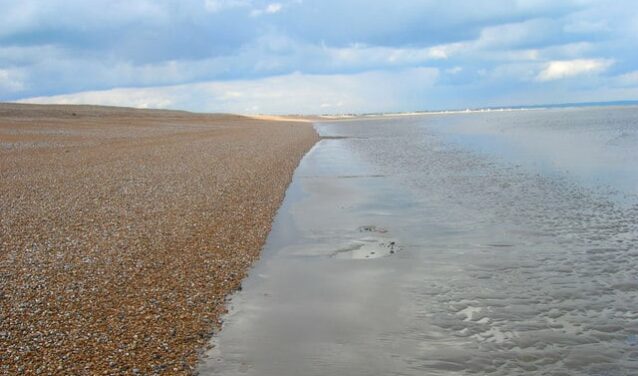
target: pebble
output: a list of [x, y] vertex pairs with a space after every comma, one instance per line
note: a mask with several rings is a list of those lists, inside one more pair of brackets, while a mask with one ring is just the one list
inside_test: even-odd
[[0, 353], [2, 374], [192, 374], [201, 352], [208, 345], [211, 333], [221, 322], [226, 296], [239, 288], [249, 266], [259, 257], [259, 252], [270, 229], [271, 222], [300, 158], [319, 139], [310, 124], [259, 120], [230, 115], [206, 115], [183, 112], [80, 106], [47, 106], [0, 104], [0, 146], [0, 175]]

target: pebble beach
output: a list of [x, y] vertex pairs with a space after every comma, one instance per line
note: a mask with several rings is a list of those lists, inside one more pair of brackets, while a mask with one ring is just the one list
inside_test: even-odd
[[0, 374], [48, 375], [61, 374], [86, 375], [191, 375], [213, 332], [218, 329], [228, 295], [239, 288], [248, 269], [257, 258], [297, 164], [318, 138], [310, 123], [253, 119], [232, 115], [209, 115], [175, 111], [143, 110], [88, 106], [52, 106], [0, 104]]

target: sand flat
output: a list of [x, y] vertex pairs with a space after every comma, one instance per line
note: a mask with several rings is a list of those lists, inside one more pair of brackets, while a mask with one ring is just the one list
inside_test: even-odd
[[317, 136], [310, 124], [252, 119], [231, 115], [207, 115], [173, 111], [158, 111], [86, 106], [51, 106], [0, 104], [0, 373], [83, 374], [189, 374], [224, 310], [225, 296], [239, 287], [248, 267], [256, 259], [293, 172], [303, 154], [316, 142]]
[[[638, 256], [638, 199], [636, 182], [638, 151], [638, 109], [628, 107], [567, 109], [430, 116], [315, 123], [322, 140], [302, 159], [276, 218], [260, 260], [233, 299], [222, 329], [199, 369], [201, 376], [394, 375], [638, 375]], [[603, 186], [587, 185], [587, 176], [605, 178]], [[608, 186], [626, 194], [621, 197]], [[499, 140], [510, 148], [499, 147]]]

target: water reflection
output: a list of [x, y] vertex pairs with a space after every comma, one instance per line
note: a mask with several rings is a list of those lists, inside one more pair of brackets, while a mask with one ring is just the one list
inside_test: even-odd
[[447, 139], [464, 147], [536, 169], [545, 174], [565, 174], [592, 188], [611, 188], [625, 194], [617, 197], [631, 196], [635, 199], [638, 194], [638, 140], [638, 109], [634, 107], [621, 108], [561, 109], [527, 112], [523, 114], [515, 112], [478, 114], [443, 117], [422, 123], [422, 126], [445, 135]]
[[[572, 152], [548, 141], [583, 131], [565, 120], [613, 116], [567, 110], [487, 116], [462, 115], [348, 122], [319, 126], [322, 134], [351, 137], [321, 141], [300, 165], [275, 223], [264, 256], [232, 303], [233, 307], [222, 332], [200, 370], [202, 374], [243, 375], [387, 375], [549, 374], [628, 375], [638, 372], [638, 277], [638, 206], [619, 205], [604, 192], [580, 183], [583, 177], [598, 175], [597, 167], [579, 170], [577, 165], [595, 160], [593, 143], [604, 149], [602, 142], [618, 129], [631, 132], [624, 122], [637, 114], [621, 112], [606, 126], [593, 122], [584, 134], [573, 135], [590, 149], [574, 159]], [[616, 157], [632, 155], [636, 148], [624, 152], [605, 151], [601, 157], [628, 182], [638, 174]], [[391, 241], [397, 247], [393, 253], [386, 251]], [[622, 186], [617, 180], [605, 180], [609, 185]]]

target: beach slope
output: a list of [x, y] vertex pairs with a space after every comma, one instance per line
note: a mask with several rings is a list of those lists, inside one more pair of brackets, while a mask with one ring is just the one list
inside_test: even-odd
[[141, 110], [88, 106], [52, 106], [0, 104], [0, 374], [189, 374], [223, 313], [225, 297], [238, 288], [249, 266], [255, 261], [270, 229], [271, 222], [300, 159], [318, 139], [310, 123], [262, 120], [230, 115], [208, 115], [174, 111]]

